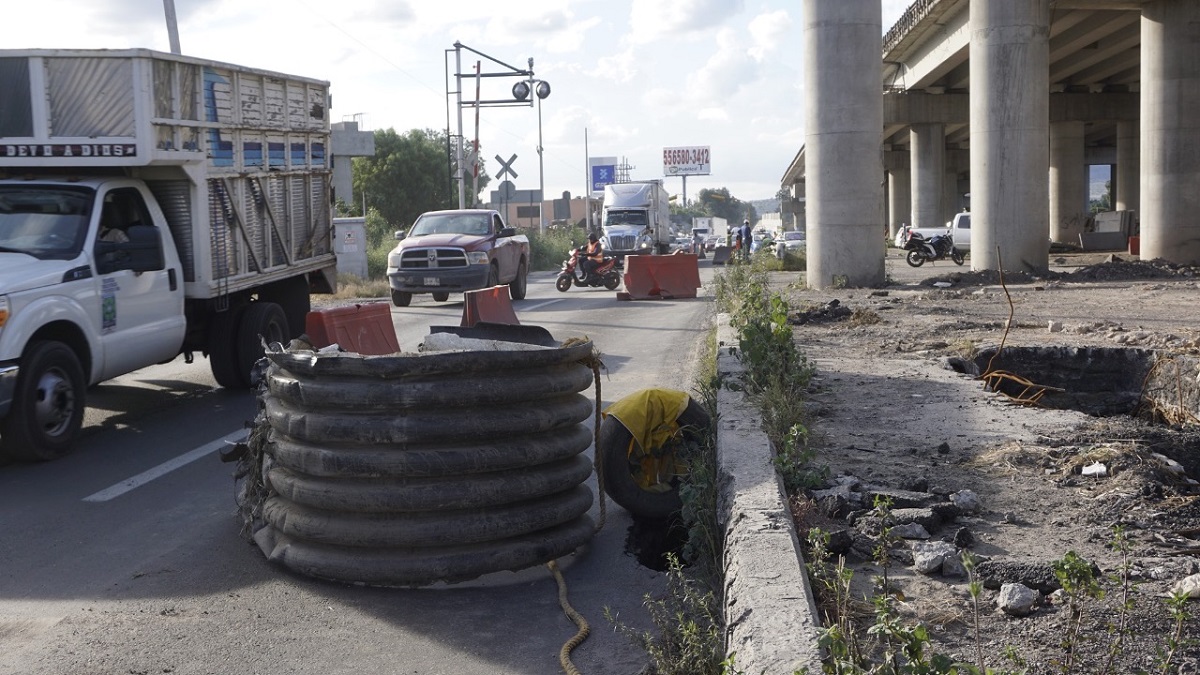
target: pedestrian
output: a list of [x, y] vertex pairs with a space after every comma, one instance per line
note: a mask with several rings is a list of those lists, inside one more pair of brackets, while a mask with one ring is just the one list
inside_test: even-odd
[[741, 251], [742, 257], [746, 260], [750, 259], [752, 237], [752, 233], [749, 220], [745, 219], [738, 231], [739, 240], [741, 241]]

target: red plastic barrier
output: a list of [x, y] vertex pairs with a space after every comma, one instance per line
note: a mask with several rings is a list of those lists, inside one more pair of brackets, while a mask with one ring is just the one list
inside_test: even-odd
[[493, 287], [464, 293], [464, 305], [461, 327], [472, 327], [481, 322], [514, 325], [520, 325], [511, 304], [510, 293], [508, 286], [495, 286]]
[[698, 257], [693, 254], [676, 254], [671, 255], [626, 256], [624, 282], [626, 291], [617, 296], [621, 299], [684, 298], [695, 298], [701, 285], [698, 268]]
[[1132, 236], [1128, 238], [1128, 253], [1131, 255], [1140, 255], [1140, 236]]
[[387, 303], [371, 303], [310, 311], [306, 317], [306, 332], [312, 345], [319, 349], [335, 343], [347, 351], [365, 355], [379, 355], [392, 354], [400, 351], [394, 326], [392, 322], [390, 307]]

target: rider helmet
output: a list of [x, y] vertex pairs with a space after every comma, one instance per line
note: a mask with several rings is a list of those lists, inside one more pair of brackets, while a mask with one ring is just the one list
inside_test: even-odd
[[597, 235], [593, 232], [588, 235], [588, 241], [594, 243], [598, 241], [598, 239]]

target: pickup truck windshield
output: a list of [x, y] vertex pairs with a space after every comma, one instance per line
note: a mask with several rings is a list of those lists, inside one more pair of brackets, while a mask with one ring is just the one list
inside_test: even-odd
[[87, 188], [23, 185], [0, 185], [0, 249], [24, 253], [42, 259], [72, 259], [78, 255], [83, 246], [94, 198], [93, 190]]
[[409, 236], [418, 236], [434, 234], [449, 234], [486, 235], [491, 233], [491, 214], [426, 214], [417, 219]]

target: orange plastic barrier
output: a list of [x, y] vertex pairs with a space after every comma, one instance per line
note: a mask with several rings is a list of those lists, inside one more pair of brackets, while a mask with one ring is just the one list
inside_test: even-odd
[[618, 294], [618, 299], [685, 298], [695, 298], [701, 285], [698, 268], [698, 257], [694, 254], [677, 254], [672, 255], [630, 256], [625, 257], [625, 271], [624, 278], [625, 292]]
[[367, 355], [378, 355], [393, 354], [400, 350], [388, 303], [372, 303], [310, 311], [306, 317], [306, 332], [312, 345], [319, 349], [336, 343], [346, 351]]
[[490, 288], [464, 292], [464, 305], [461, 327], [471, 327], [480, 322], [514, 325], [520, 325], [511, 304], [509, 286], [495, 286]]
[[1140, 255], [1140, 236], [1132, 236], [1128, 238], [1128, 253], [1131, 255]]

